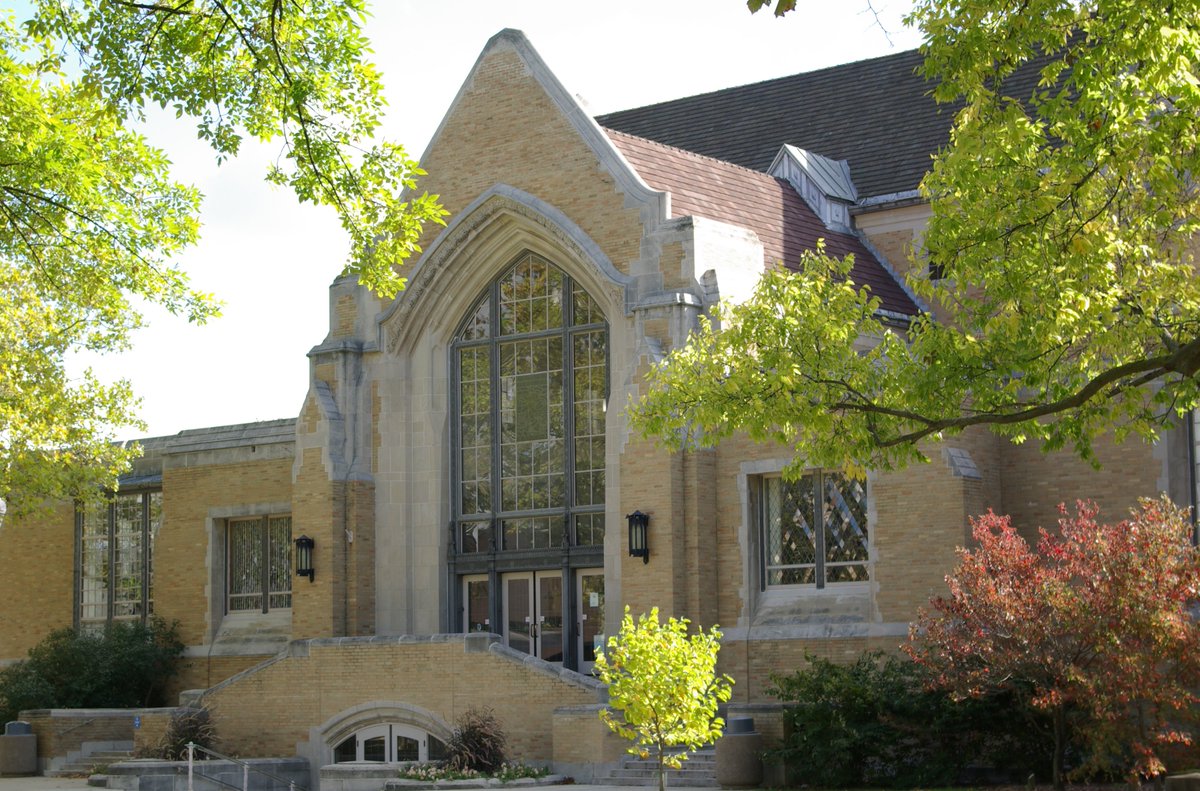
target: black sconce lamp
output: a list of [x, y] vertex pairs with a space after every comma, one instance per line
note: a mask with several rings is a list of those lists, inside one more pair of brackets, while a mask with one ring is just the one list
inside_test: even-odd
[[649, 515], [636, 509], [633, 513], [627, 515], [629, 536], [629, 556], [634, 557], [641, 557], [644, 564], [648, 564], [649, 553], [647, 536], [648, 532]]
[[302, 535], [294, 540], [296, 551], [295, 563], [297, 576], [308, 576], [310, 583], [314, 581], [315, 571], [313, 565], [313, 549], [315, 544], [314, 540], [304, 535]]

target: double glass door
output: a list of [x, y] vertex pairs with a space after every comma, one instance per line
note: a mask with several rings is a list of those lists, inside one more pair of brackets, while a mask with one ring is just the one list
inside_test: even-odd
[[[603, 648], [606, 637], [603, 568], [572, 570], [570, 591], [564, 590], [562, 571], [553, 570], [501, 573], [498, 578], [497, 602], [493, 598], [488, 576], [482, 574], [462, 576], [462, 629], [468, 632], [486, 631], [501, 634], [507, 645], [518, 651], [538, 657], [548, 662], [563, 663], [569, 648], [571, 655], [570, 666], [584, 673], [591, 672], [596, 656]], [[494, 625], [492, 612], [497, 612], [501, 620]]]
[[548, 662], [561, 663], [563, 659], [564, 631], [564, 607], [561, 571], [546, 571], [505, 574], [502, 578], [504, 623], [506, 641], [513, 649], [534, 655]]

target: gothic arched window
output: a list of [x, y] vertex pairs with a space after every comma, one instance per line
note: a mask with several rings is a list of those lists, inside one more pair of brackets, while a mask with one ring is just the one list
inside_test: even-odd
[[605, 444], [608, 326], [596, 302], [562, 270], [534, 253], [525, 253], [487, 288], [460, 327], [453, 343], [455, 441], [453, 493], [457, 552], [466, 554], [489, 551], [534, 550], [560, 547], [566, 542], [574, 546], [602, 545], [604, 534]]

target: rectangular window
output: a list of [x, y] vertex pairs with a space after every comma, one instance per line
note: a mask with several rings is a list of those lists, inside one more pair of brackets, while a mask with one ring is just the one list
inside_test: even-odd
[[153, 613], [153, 559], [154, 541], [162, 521], [162, 492], [119, 493], [108, 504], [80, 511], [77, 517], [78, 579], [76, 617], [81, 624], [101, 624], [114, 620], [144, 620]]
[[291, 608], [291, 515], [270, 515], [245, 518], [230, 519], [227, 524], [226, 544], [227, 550], [227, 612], [267, 612], [272, 609]]
[[761, 487], [760, 524], [763, 553], [763, 582], [766, 587], [789, 585], [811, 585], [822, 589], [826, 584], [868, 581], [867, 489], [865, 481], [856, 480], [835, 472], [812, 471], [793, 481], [787, 481], [779, 477], [763, 478]]

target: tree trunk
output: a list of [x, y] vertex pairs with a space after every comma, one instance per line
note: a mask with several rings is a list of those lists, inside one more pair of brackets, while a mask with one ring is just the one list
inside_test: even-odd
[[1058, 791], [1062, 791], [1065, 787], [1064, 771], [1063, 767], [1066, 735], [1066, 714], [1064, 705], [1059, 705], [1054, 710], [1053, 718], [1054, 742], [1054, 749], [1052, 767], [1054, 788]]
[[664, 745], [660, 742], [658, 746], [657, 758], [658, 762], [658, 767], [659, 791], [666, 791], [666, 769], [664, 763]]

